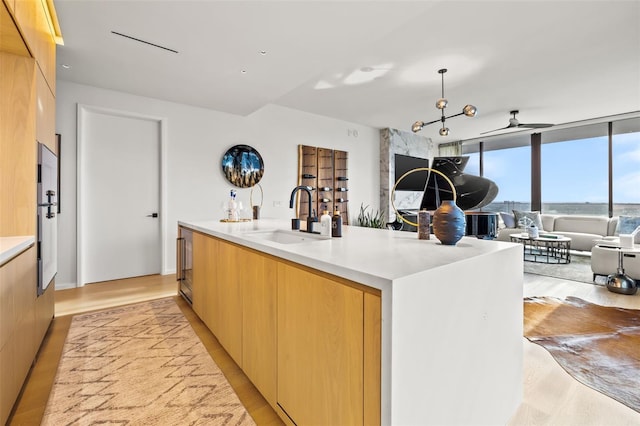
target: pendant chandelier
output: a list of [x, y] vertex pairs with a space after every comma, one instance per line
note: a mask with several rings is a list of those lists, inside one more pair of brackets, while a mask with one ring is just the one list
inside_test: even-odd
[[450, 131], [445, 125], [446, 118], [447, 119], [463, 115], [470, 117], [474, 117], [477, 112], [477, 108], [474, 106], [469, 104], [464, 106], [462, 112], [446, 117], [444, 111], [448, 104], [447, 100], [444, 96], [444, 75], [447, 71], [447, 69], [442, 69], [438, 70], [442, 77], [442, 97], [436, 101], [436, 106], [441, 112], [441, 118], [439, 119], [427, 122], [417, 121], [412, 125], [412, 130], [415, 134], [425, 126], [438, 122], [442, 122], [442, 127], [439, 131], [440, 136], [448, 136]]

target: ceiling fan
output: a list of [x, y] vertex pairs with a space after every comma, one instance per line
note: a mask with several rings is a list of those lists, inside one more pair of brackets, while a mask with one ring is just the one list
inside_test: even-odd
[[520, 123], [516, 116], [520, 112], [517, 110], [513, 110], [509, 112], [513, 117], [509, 119], [509, 124], [505, 127], [485, 132], [480, 134], [485, 134], [501, 130], [516, 128], [526, 128], [533, 129], [550, 127], [554, 125], [550, 123]]

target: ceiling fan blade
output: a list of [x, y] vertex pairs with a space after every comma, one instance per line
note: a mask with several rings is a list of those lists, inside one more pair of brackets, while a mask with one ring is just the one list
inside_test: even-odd
[[508, 129], [513, 127], [515, 127], [510, 125], [505, 127], [493, 130], [480, 133], [481, 135], [498, 131]]
[[552, 127], [553, 125], [554, 124], [546, 123], [521, 123], [517, 126], [520, 127], [530, 128], [534, 129], [537, 128], [541, 128]]
[[498, 131], [503, 130], [515, 128], [528, 128], [533, 129], [550, 127], [554, 125], [549, 123], [520, 123], [516, 117], [519, 112], [518, 110], [513, 110], [509, 113], [513, 116], [509, 120], [509, 125], [503, 128], [498, 129], [486, 132], [480, 133], [481, 135]]

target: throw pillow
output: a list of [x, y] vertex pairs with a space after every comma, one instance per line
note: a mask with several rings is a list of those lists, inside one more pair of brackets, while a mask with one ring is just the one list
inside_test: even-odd
[[508, 228], [516, 228], [516, 224], [515, 217], [512, 213], [504, 212], [499, 212], [500, 215], [505, 227]]
[[540, 212], [536, 211], [523, 211], [513, 210], [515, 221], [518, 227], [524, 227], [532, 224], [536, 226], [539, 231], [543, 231], [543, 227], [541, 219]]
[[617, 224], [616, 235], [623, 234], [631, 234], [640, 224], [640, 216], [619, 216]]

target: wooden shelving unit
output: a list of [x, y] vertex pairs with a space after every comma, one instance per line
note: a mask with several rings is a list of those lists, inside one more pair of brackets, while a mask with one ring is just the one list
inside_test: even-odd
[[[312, 186], [312, 208], [318, 218], [324, 210], [328, 210], [332, 215], [335, 207], [341, 212], [343, 224], [348, 225], [348, 153], [343, 151], [299, 145], [299, 167], [298, 185]], [[298, 197], [297, 217], [305, 219], [307, 215], [307, 193], [301, 190]]]
[[334, 205], [340, 212], [342, 216], [342, 220], [344, 224], [348, 224], [348, 202], [349, 198], [348, 177], [348, 152], [344, 151], [336, 151], [334, 153]]
[[[312, 187], [312, 207], [317, 205], [317, 149], [316, 147], [305, 146], [299, 145], [299, 168], [298, 185], [303, 185]], [[307, 213], [306, 207], [308, 202], [308, 194], [304, 191], [299, 191], [297, 197], [297, 206], [296, 211], [298, 212], [297, 217], [302, 219], [306, 219]], [[301, 212], [300, 206], [304, 207]]]
[[334, 197], [333, 190], [334, 186], [333, 173], [333, 159], [334, 155], [332, 150], [323, 148], [317, 148], [317, 161], [318, 187], [316, 201], [316, 211], [318, 216], [320, 216], [324, 210], [333, 211], [333, 201]]

